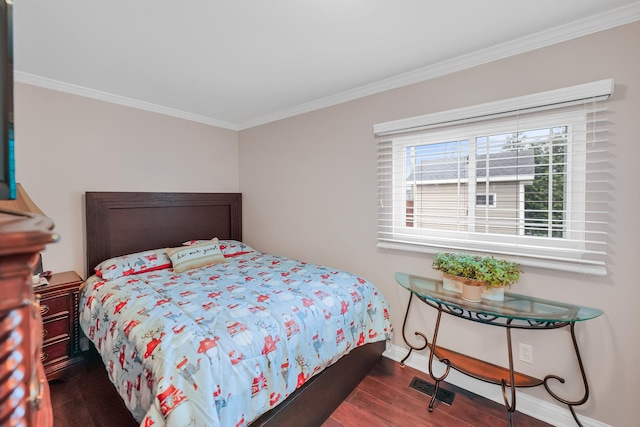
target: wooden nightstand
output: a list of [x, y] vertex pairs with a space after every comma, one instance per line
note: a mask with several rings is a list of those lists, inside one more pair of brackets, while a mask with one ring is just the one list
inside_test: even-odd
[[78, 321], [78, 300], [79, 288], [83, 280], [75, 271], [52, 274], [49, 280], [49, 284], [33, 289], [40, 298], [40, 310], [43, 322], [43, 342], [41, 358], [45, 371], [48, 380], [60, 378], [63, 374], [64, 369], [83, 360], [80, 350], [80, 331]]

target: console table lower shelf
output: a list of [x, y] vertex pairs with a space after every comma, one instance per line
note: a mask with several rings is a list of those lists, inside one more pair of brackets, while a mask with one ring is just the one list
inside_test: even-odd
[[[482, 381], [498, 385], [502, 385], [503, 379], [510, 378], [510, 373], [509, 369], [457, 352], [441, 347], [436, 347], [434, 353], [438, 360], [446, 364], [448, 360], [450, 366], [456, 370], [466, 375]], [[514, 383], [516, 388], [525, 387], [534, 387], [543, 384], [543, 380], [521, 373], [514, 371]], [[428, 345], [429, 349], [432, 350], [432, 345]]]
[[[603, 313], [599, 310], [514, 294], [505, 293], [505, 302], [470, 303], [463, 300], [456, 293], [444, 290], [440, 281], [400, 273], [396, 273], [397, 282], [411, 292], [402, 328], [402, 336], [409, 349], [408, 354], [400, 361], [401, 367], [414, 350], [422, 350], [429, 348], [428, 372], [435, 384], [428, 410], [433, 410], [440, 383], [445, 380], [452, 368], [466, 375], [483, 381], [501, 386], [504, 401], [509, 417], [509, 425], [513, 427], [513, 414], [516, 410], [516, 388], [543, 386], [552, 397], [563, 404], [567, 405], [576, 423], [582, 425], [573, 407], [583, 405], [589, 398], [589, 389], [585, 371], [580, 354], [575, 333], [576, 322], [593, 318]], [[584, 392], [582, 399], [571, 401], [559, 396], [549, 388], [549, 380], [555, 380], [564, 383], [564, 379], [556, 375], [548, 375], [541, 379], [514, 371], [511, 329], [549, 330], [569, 327], [575, 354], [583, 382]], [[503, 327], [506, 331], [508, 358], [508, 368], [492, 364], [464, 354], [437, 346], [437, 341], [442, 312], [467, 320], [488, 325]], [[423, 332], [413, 332], [425, 342], [422, 346], [414, 346], [406, 339], [406, 326], [410, 308], [414, 295], [423, 302], [438, 311], [431, 343]], [[443, 375], [434, 374], [433, 365], [434, 357], [446, 366]]]

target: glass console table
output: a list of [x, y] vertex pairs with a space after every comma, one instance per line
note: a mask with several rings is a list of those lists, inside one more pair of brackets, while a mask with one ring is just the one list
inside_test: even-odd
[[[505, 292], [504, 301], [493, 301], [469, 302], [462, 299], [461, 294], [444, 290], [442, 281], [433, 279], [400, 273], [396, 273], [396, 282], [411, 292], [402, 328], [403, 339], [409, 348], [409, 352], [401, 361], [402, 366], [413, 350], [430, 349], [428, 370], [431, 377], [435, 382], [435, 388], [429, 404], [429, 411], [433, 410], [439, 385], [447, 376], [451, 368], [482, 381], [501, 385], [505, 405], [509, 415], [509, 424], [513, 425], [513, 413], [516, 409], [516, 387], [532, 387], [542, 385], [553, 398], [568, 406], [573, 417], [578, 425], [582, 426], [573, 408], [585, 403], [589, 396], [589, 389], [575, 334], [575, 323], [601, 316], [601, 310]], [[574, 348], [584, 387], [584, 395], [580, 400], [570, 401], [559, 396], [550, 389], [548, 382], [553, 379], [565, 383], [564, 379], [556, 375], [547, 375], [543, 380], [514, 371], [511, 335], [511, 329], [555, 329], [569, 327]], [[464, 319], [484, 324], [506, 328], [509, 367], [505, 368], [456, 352], [437, 346], [437, 340], [442, 312]], [[415, 335], [424, 339], [424, 345], [416, 347], [406, 339], [405, 330], [410, 307], [414, 296], [438, 311], [431, 344], [424, 333], [416, 331]], [[445, 372], [438, 377], [433, 372], [433, 360], [434, 354], [445, 366]]]

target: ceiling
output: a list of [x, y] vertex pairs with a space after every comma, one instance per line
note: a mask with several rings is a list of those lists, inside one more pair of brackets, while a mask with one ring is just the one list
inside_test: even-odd
[[14, 56], [16, 81], [37, 85], [236, 130], [243, 129], [408, 84], [605, 29], [640, 19], [640, 1], [636, 0], [296, 0], [170, 0], [14, 0]]

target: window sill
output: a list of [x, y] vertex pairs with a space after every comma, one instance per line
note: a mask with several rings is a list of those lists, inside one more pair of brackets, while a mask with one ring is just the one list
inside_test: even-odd
[[[582, 262], [578, 260], [574, 261], [570, 261], [543, 259], [522, 256], [516, 257], [505, 256], [498, 253], [488, 253], [494, 256], [509, 259], [525, 266], [592, 275], [603, 276], [607, 275], [607, 271], [604, 265], [586, 261]], [[461, 247], [457, 248], [453, 247], [446, 247], [414, 242], [407, 242], [383, 240], [377, 241], [377, 247], [383, 249], [398, 250], [429, 254], [446, 251], [457, 252], [474, 252], [466, 248]], [[487, 253], [478, 251], [478, 253]]]

